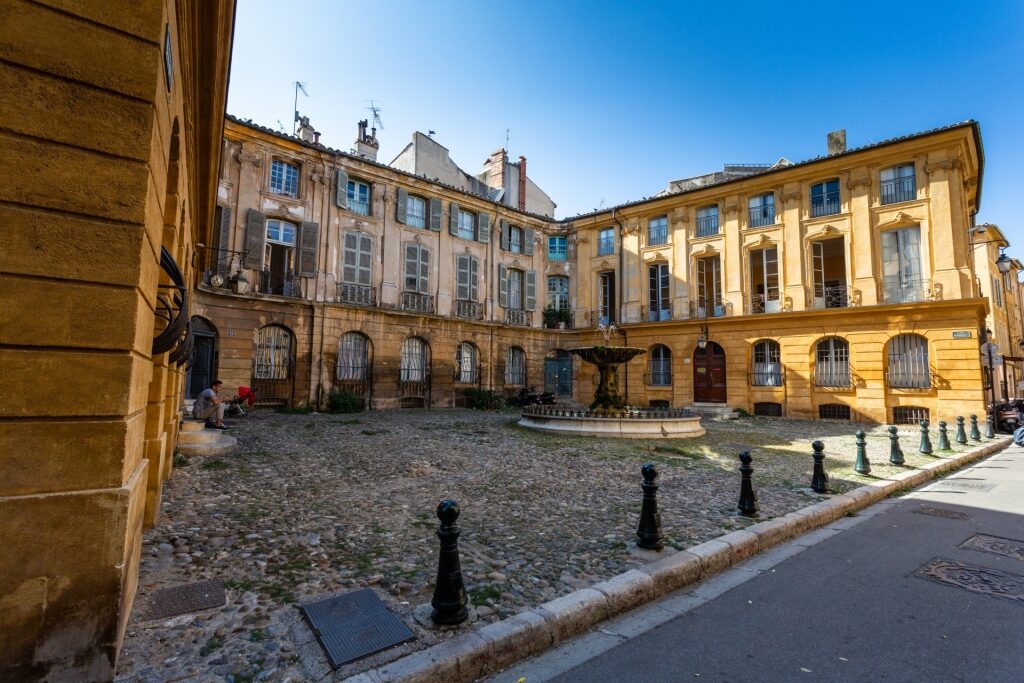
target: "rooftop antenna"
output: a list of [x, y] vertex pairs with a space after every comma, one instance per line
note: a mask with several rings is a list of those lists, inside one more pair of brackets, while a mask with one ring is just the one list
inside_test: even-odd
[[296, 133], [296, 124], [300, 119], [297, 107], [297, 97], [300, 90], [305, 96], [310, 97], [303, 82], [295, 81], [294, 84], [295, 88], [294, 103], [293, 132], [294, 136]]
[[282, 121], [278, 118], [277, 121], [278, 127], [281, 133], [286, 133], [286, 128]]
[[374, 127], [381, 130], [384, 129], [380, 115], [382, 110], [376, 103], [374, 100], [368, 100], [370, 106], [366, 108], [372, 113]]
[[506, 127], [505, 145], [505, 149], [506, 153], [509, 151], [510, 129]]

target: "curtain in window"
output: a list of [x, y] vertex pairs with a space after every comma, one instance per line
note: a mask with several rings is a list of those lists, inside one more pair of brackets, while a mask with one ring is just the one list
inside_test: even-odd
[[780, 360], [780, 348], [777, 342], [770, 340], [762, 340], [754, 345], [753, 372], [753, 386], [782, 386], [782, 366]]
[[508, 269], [508, 308], [515, 310], [523, 310], [523, 271], [516, 269]]
[[885, 292], [885, 298], [887, 302], [897, 303], [922, 300], [924, 296], [924, 284], [921, 278], [920, 231], [918, 227], [912, 227], [886, 231], [882, 233], [883, 280]]
[[457, 373], [456, 377], [456, 381], [460, 383], [475, 383], [477, 363], [476, 358], [477, 352], [476, 348], [472, 343], [464, 342], [457, 347], [456, 356]]
[[284, 328], [273, 326], [269, 326], [260, 329], [256, 334], [254, 378], [259, 379], [285, 379], [289, 378], [290, 366], [292, 337], [290, 332]]
[[669, 348], [663, 345], [657, 345], [650, 350], [649, 366], [650, 378], [649, 384], [653, 386], [670, 386], [672, 382], [671, 365], [671, 352]]
[[339, 342], [336, 369], [336, 379], [341, 380], [367, 380], [368, 371], [368, 339], [362, 334], [355, 332], [350, 332], [343, 335]]
[[521, 348], [513, 346], [508, 349], [506, 361], [505, 380], [505, 384], [510, 385], [521, 385], [525, 384], [526, 371], [525, 362], [525, 353]]
[[401, 350], [400, 380], [404, 382], [417, 382], [426, 380], [427, 350], [426, 343], [416, 337], [411, 337], [404, 340]]

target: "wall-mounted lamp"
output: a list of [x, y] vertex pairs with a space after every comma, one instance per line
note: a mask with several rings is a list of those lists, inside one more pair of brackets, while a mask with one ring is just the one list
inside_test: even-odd
[[1009, 272], [1012, 266], [1012, 259], [1005, 254], [1005, 250], [1001, 247], [1000, 254], [995, 263], [999, 272], [1004, 274]]
[[708, 337], [709, 337], [707, 324], [700, 329], [697, 339], [697, 347], [702, 350], [705, 349], [708, 342]]
[[249, 282], [247, 277], [244, 272], [238, 272], [231, 277], [231, 284], [233, 291], [237, 294], [245, 294], [249, 287]]

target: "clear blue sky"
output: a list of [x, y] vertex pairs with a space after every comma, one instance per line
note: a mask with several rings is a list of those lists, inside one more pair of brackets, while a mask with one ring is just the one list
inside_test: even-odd
[[489, 153], [503, 146], [508, 128], [510, 156], [526, 155], [530, 176], [555, 199], [559, 218], [652, 195], [673, 179], [719, 169], [724, 162], [773, 162], [781, 156], [797, 161], [824, 153], [826, 132], [846, 127], [850, 147], [972, 118], [981, 123], [987, 161], [980, 220], [999, 224], [1024, 257], [1024, 222], [1020, 218], [1021, 161], [1024, 157], [1024, 2], [863, 2], [845, 3], [683, 2], [671, 3], [520, 1], [498, 3], [431, 1], [318, 2], [239, 0], [229, 99], [230, 113], [292, 131], [293, 81], [305, 81], [310, 97], [299, 96], [299, 106], [330, 146], [349, 150], [371, 98], [383, 109], [380, 160], [388, 162], [405, 146], [414, 130], [433, 130], [461, 167], [476, 173]]

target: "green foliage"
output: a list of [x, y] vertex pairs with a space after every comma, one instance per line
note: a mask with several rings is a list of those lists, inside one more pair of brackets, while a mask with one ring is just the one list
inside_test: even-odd
[[495, 601], [499, 599], [501, 595], [501, 591], [496, 587], [492, 585], [487, 585], [474, 588], [468, 591], [469, 595], [470, 601], [474, 606], [482, 606], [487, 604], [488, 600]]
[[560, 322], [568, 324], [570, 319], [569, 311], [566, 309], [557, 308], [549, 304], [542, 312], [543, 321], [545, 326], [551, 328], [556, 327]]
[[365, 409], [363, 397], [354, 394], [342, 391], [336, 389], [332, 389], [328, 397], [327, 404], [327, 411], [330, 413], [354, 413], [363, 411]]
[[206, 657], [223, 646], [223, 642], [220, 638], [214, 637], [207, 641], [207, 643], [200, 649], [199, 654], [202, 657]]
[[230, 465], [225, 461], [217, 459], [205, 462], [200, 467], [205, 470], [220, 470], [227, 469]]
[[465, 390], [464, 394], [466, 402], [466, 407], [478, 410], [497, 410], [505, 406], [505, 400], [497, 391], [473, 388]]
[[175, 452], [173, 456], [173, 467], [185, 467], [189, 465], [190, 461], [189, 457], [183, 453], [179, 452]]

